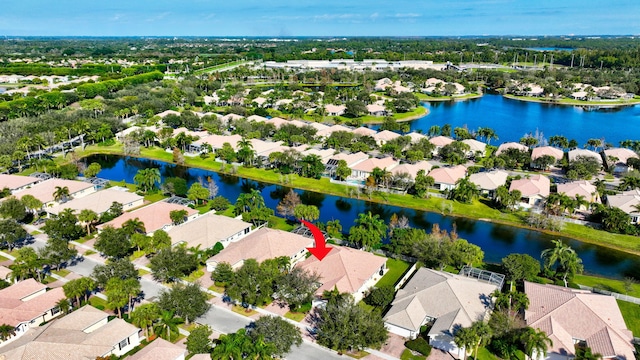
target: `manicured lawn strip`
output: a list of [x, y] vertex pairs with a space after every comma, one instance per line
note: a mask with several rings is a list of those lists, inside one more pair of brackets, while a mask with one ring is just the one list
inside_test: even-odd
[[400, 359], [403, 360], [423, 360], [427, 358], [425, 356], [417, 355], [413, 355], [411, 351], [412, 350], [406, 349], [402, 352]]
[[480, 347], [478, 350], [478, 353], [475, 359], [480, 360], [498, 360], [499, 358], [497, 357], [484, 347]]
[[618, 300], [617, 301], [628, 329], [631, 330], [635, 337], [640, 337], [640, 305]]
[[143, 276], [147, 274], [150, 274], [150, 272], [146, 270], [142, 269], [138, 269], [138, 272], [139, 276]]
[[182, 279], [188, 282], [194, 282], [204, 275], [204, 267], [194, 271], [189, 275], [187, 276]]
[[[533, 229], [523, 223], [524, 213], [504, 213], [477, 200], [470, 204], [464, 204], [437, 198], [419, 199], [409, 195], [376, 192], [369, 198], [360, 196], [360, 199], [424, 211], [430, 211], [443, 214], [485, 220], [508, 225], [540, 231], [548, 234], [573, 238], [584, 242], [596, 244], [634, 254], [640, 255], [640, 248], [637, 243], [637, 237], [610, 233], [574, 224], [567, 223], [561, 232]], [[300, 177], [296, 175], [291, 175], [292, 182], [285, 185], [304, 190], [309, 190], [331, 195], [349, 197], [348, 192], [349, 186], [331, 183], [327, 177], [319, 180]], [[234, 175], [258, 181], [276, 184], [281, 184], [281, 175], [271, 170], [239, 167]], [[198, 157], [186, 157], [186, 166], [195, 167], [216, 172], [220, 171], [221, 163]], [[172, 163], [172, 155], [160, 148], [151, 148], [149, 149], [141, 149], [140, 157], [164, 161]], [[112, 151], [117, 145], [110, 147], [103, 147], [91, 146], [78, 154], [82, 157], [92, 154], [100, 154], [105, 149]], [[110, 152], [109, 153], [122, 155], [122, 153]]]
[[289, 311], [283, 316], [286, 318], [294, 321], [299, 322], [303, 320], [307, 314], [305, 313], [298, 313]]
[[248, 311], [243, 307], [238, 305], [234, 305], [232, 308], [232, 311], [236, 313], [240, 314], [244, 316], [249, 317], [258, 313], [258, 312], [254, 310], [250, 310]]
[[386, 286], [387, 285], [394, 286], [398, 282], [400, 278], [404, 275], [411, 265], [403, 260], [389, 258], [386, 263], [388, 270], [386, 274], [380, 279], [376, 285], [378, 287]]
[[352, 358], [359, 359], [363, 358], [371, 354], [363, 350], [360, 350], [356, 352], [347, 352], [346, 355]]
[[0, 262], [8, 261], [9, 259], [1, 255], [0, 256]]
[[67, 275], [71, 273], [72, 272], [66, 269], [61, 269], [59, 270], [53, 270], [51, 271], [52, 273], [62, 277], [66, 277]]
[[636, 283], [632, 284], [632, 290], [628, 293], [625, 292], [623, 281], [619, 280], [612, 279], [592, 276], [580, 274], [581, 275], [575, 275], [573, 279], [574, 283], [582, 285], [614, 292], [631, 296], [636, 297], [640, 297], [640, 284]]
[[556, 104], [560, 105], [599, 106], [623, 106], [632, 105], [640, 103], [640, 100], [635, 98], [631, 100], [622, 100], [624, 99], [609, 101], [588, 101], [569, 99], [564, 98], [562, 99], [549, 99], [537, 97], [521, 96], [507, 94], [503, 96], [509, 99], [524, 101], [543, 103]]
[[100, 298], [96, 296], [93, 296], [89, 298], [89, 304], [101, 310], [103, 310], [107, 309], [107, 304], [106, 300]]

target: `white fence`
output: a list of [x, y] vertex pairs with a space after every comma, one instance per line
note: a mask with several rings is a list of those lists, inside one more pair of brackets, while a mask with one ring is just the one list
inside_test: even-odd
[[579, 289], [588, 290], [595, 293], [612, 296], [617, 299], [622, 301], [629, 302], [640, 305], [640, 298], [633, 297], [626, 295], [609, 291], [607, 290], [596, 288], [586, 286], [582, 285], [577, 285], [581, 288]]

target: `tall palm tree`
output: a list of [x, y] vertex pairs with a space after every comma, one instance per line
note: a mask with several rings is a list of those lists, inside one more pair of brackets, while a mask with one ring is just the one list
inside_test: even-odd
[[70, 191], [68, 187], [67, 186], [61, 187], [56, 185], [54, 193], [52, 194], [55, 201], [61, 202], [63, 203], [67, 201], [70, 196]]
[[130, 313], [130, 319], [134, 325], [144, 329], [146, 338], [149, 339], [149, 331], [150, 329], [153, 335], [153, 325], [155, 321], [159, 319], [161, 315], [161, 311], [157, 303], [152, 302], [138, 306]]
[[528, 358], [533, 359], [534, 353], [538, 359], [544, 358], [545, 355], [548, 348], [553, 345], [553, 341], [549, 338], [545, 332], [541, 330], [528, 327], [523, 332], [520, 337], [520, 341], [521, 341], [523, 345], [525, 350], [525, 354]]
[[91, 230], [96, 223], [97, 223], [99, 219], [99, 215], [94, 211], [90, 209], [82, 209], [78, 215], [78, 220], [84, 224], [85, 224], [87, 235], [91, 235]]
[[142, 234], [146, 234], [145, 224], [140, 219], [136, 217], [137, 218], [130, 219], [124, 222], [121, 227], [125, 232], [131, 236], [132, 235], [136, 233]]
[[479, 341], [479, 337], [477, 333], [470, 327], [468, 328], [461, 328], [457, 330], [454, 336], [454, 341], [458, 348], [462, 348], [466, 351], [463, 357], [466, 359], [468, 353], [472, 351], [474, 345]]
[[158, 332], [162, 336], [166, 328], [166, 336], [165, 340], [170, 341], [171, 336], [171, 332], [178, 332], [178, 325], [183, 323], [185, 321], [179, 317], [175, 317], [173, 311], [162, 311], [159, 318], [157, 322], [157, 326]]
[[555, 266], [556, 273], [563, 271], [563, 280], [566, 288], [567, 286], [567, 279], [568, 275], [582, 272], [583, 270], [582, 260], [578, 256], [576, 252], [570, 246], [566, 245], [560, 240], [553, 240], [554, 247], [542, 251], [541, 256], [543, 258], [545, 266], [548, 269]]
[[252, 346], [250, 338], [246, 336], [245, 329], [241, 329], [235, 333], [221, 335], [216, 346], [214, 348], [212, 354], [212, 358], [222, 360], [237, 360], [244, 359], [245, 354], [247, 354]]
[[135, 184], [139, 186], [143, 192], [147, 192], [153, 189], [156, 185], [156, 183], [159, 183], [161, 179], [160, 171], [156, 168], [148, 168], [139, 170], [134, 177]]
[[238, 156], [245, 166], [251, 166], [256, 153], [250, 140], [246, 138], [243, 138], [237, 142], [238, 150]]

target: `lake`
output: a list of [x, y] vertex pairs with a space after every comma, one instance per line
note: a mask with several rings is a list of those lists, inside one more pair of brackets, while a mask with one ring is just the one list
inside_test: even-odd
[[[497, 263], [509, 253], [526, 253], [539, 259], [541, 251], [551, 246], [551, 241], [558, 237], [516, 227], [416, 210], [307, 191], [297, 190], [305, 204], [312, 204], [320, 208], [320, 221], [339, 219], [346, 233], [353, 224], [359, 213], [370, 211], [381, 216], [387, 222], [393, 213], [407, 217], [412, 226], [430, 231], [434, 223], [439, 224], [440, 228], [449, 230], [456, 229], [460, 237], [479, 246], [485, 251], [485, 261]], [[262, 183], [233, 176], [218, 174], [214, 172], [145, 159], [107, 155], [94, 155], [85, 159], [86, 163], [97, 162], [103, 167], [98, 177], [116, 181], [122, 180], [132, 183], [137, 170], [145, 168], [159, 168], [162, 178], [175, 176], [186, 179], [189, 185], [201, 178], [211, 177], [219, 187], [219, 195], [225, 196], [233, 203], [242, 192], [247, 192], [254, 188], [261, 191], [267, 206], [273, 209], [289, 190], [287, 187]], [[640, 257], [595, 245], [583, 243], [569, 239], [563, 239], [574, 248], [582, 259], [588, 273], [609, 277], [621, 278], [627, 276], [640, 277]]]
[[507, 99], [499, 95], [486, 94], [481, 98], [462, 101], [431, 102], [423, 104], [431, 113], [410, 123], [411, 130], [427, 133], [431, 126], [449, 124], [454, 128], [467, 126], [471, 130], [476, 130], [480, 127], [489, 127], [495, 130], [500, 139], [490, 142], [494, 145], [509, 141], [517, 141], [527, 133], [542, 132], [547, 139], [554, 134], [577, 140], [581, 147], [591, 138], [602, 138], [617, 147], [622, 139], [640, 140], [640, 105], [606, 110], [588, 111], [580, 107], [534, 103]]

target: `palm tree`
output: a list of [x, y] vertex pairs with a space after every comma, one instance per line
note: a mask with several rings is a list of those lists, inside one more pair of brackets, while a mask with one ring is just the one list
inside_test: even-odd
[[178, 332], [178, 325], [183, 323], [185, 321], [179, 317], [175, 317], [173, 311], [162, 311], [159, 318], [157, 323], [158, 333], [163, 333], [166, 328], [166, 336], [165, 340], [170, 341], [171, 336], [171, 332]]
[[140, 219], [136, 217], [137, 218], [127, 220], [123, 223], [121, 228], [128, 234], [131, 236], [132, 235], [136, 233], [142, 234], [146, 234], [145, 224]]
[[631, 190], [632, 190], [640, 188], [640, 177], [634, 176], [625, 176], [620, 182], [618, 189], [622, 191]]
[[245, 354], [247, 354], [252, 346], [250, 338], [246, 336], [245, 329], [241, 329], [234, 333], [221, 335], [216, 346], [214, 348], [212, 354], [212, 358], [222, 360], [238, 360], [243, 359]]
[[159, 319], [161, 315], [161, 311], [157, 303], [152, 302], [138, 306], [130, 313], [130, 319], [134, 325], [144, 329], [146, 338], [149, 339], [149, 330], [150, 328], [153, 335], [153, 325], [155, 321]]
[[0, 324], [0, 340], [4, 341], [16, 335], [15, 328], [14, 326], [6, 324], [2, 324], [1, 326]]
[[462, 348], [465, 350], [464, 359], [471, 348], [473, 350], [473, 346], [479, 341], [479, 337], [472, 328], [461, 328], [457, 330], [454, 337], [454, 341], [458, 348]]
[[54, 200], [63, 203], [67, 201], [67, 200], [70, 196], [70, 192], [68, 187], [66, 186], [62, 187], [58, 186], [56, 186], [53, 195]]
[[238, 158], [242, 161], [245, 166], [251, 166], [256, 153], [250, 140], [245, 138], [243, 138], [237, 142], [238, 152]]
[[554, 247], [542, 251], [541, 256], [544, 260], [545, 266], [548, 269], [555, 266], [557, 274], [559, 270], [563, 270], [563, 280], [566, 288], [567, 286], [567, 279], [568, 275], [582, 272], [583, 270], [582, 260], [578, 256], [576, 252], [570, 246], [563, 244], [561, 240], [553, 240]]
[[90, 235], [92, 227], [97, 223], [99, 219], [99, 215], [94, 211], [90, 209], [83, 209], [78, 215], [78, 220], [85, 224], [87, 232], [87, 235]]
[[575, 360], [599, 360], [603, 358], [601, 354], [597, 353], [592, 353], [592, 351], [590, 347], [581, 346], [577, 346], [576, 349], [576, 355], [574, 359]]
[[159, 183], [161, 179], [160, 171], [156, 168], [148, 168], [139, 170], [134, 177], [134, 181], [136, 185], [137, 185], [141, 188], [143, 192], [147, 192], [153, 189], [156, 185], [156, 183]]
[[535, 353], [536, 358], [540, 359], [544, 357], [548, 348], [553, 345], [553, 341], [549, 338], [545, 332], [541, 330], [528, 327], [523, 332], [520, 336], [520, 340], [523, 344], [525, 351], [525, 355], [532, 360]]

